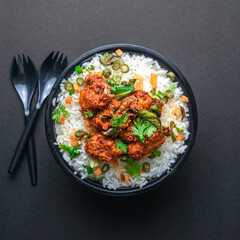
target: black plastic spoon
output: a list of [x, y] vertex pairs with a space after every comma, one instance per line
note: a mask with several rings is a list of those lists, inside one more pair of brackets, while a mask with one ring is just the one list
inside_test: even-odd
[[53, 51], [43, 62], [40, 67], [38, 73], [38, 100], [36, 106], [31, 115], [27, 123], [19, 141], [11, 162], [9, 168], [8, 172], [12, 174], [15, 170], [18, 163], [22, 155], [28, 141], [32, 133], [33, 128], [39, 111], [44, 101], [49, 94], [55, 82], [61, 73], [67, 66], [67, 58], [66, 56], [63, 61], [63, 55], [62, 53], [58, 60], [58, 51], [55, 55]]
[[[22, 102], [24, 110], [25, 120], [25, 125], [29, 119], [30, 113], [30, 108], [32, 97], [36, 88], [37, 84], [37, 71], [32, 61], [29, 56], [25, 57], [24, 54], [22, 59], [18, 54], [18, 61], [14, 56], [13, 60], [10, 74], [12, 83]], [[32, 185], [37, 184], [37, 175], [36, 156], [35, 145], [33, 136], [31, 136], [28, 143], [27, 150], [27, 155], [30, 178]]]

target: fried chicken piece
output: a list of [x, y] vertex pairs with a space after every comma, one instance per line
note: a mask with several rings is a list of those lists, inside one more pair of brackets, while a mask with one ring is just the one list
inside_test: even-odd
[[145, 137], [145, 143], [144, 143], [139, 140], [136, 142], [131, 142], [128, 146], [128, 155], [130, 155], [133, 159], [138, 160], [144, 156], [151, 153], [155, 150], [159, 148], [165, 141], [165, 136], [163, 133], [162, 135], [159, 129], [158, 131], [154, 132], [152, 136], [150, 138], [146, 136]]
[[119, 113], [123, 113], [126, 112], [130, 110], [135, 111], [139, 111], [144, 109], [146, 110], [150, 109], [150, 107], [155, 105], [159, 108], [162, 108], [164, 104], [162, 102], [155, 98], [152, 98], [146, 91], [140, 90], [134, 90], [129, 97], [127, 97], [124, 99], [122, 101], [117, 111], [115, 112]]
[[105, 130], [105, 131], [109, 129], [112, 125], [110, 121], [111, 117], [112, 119], [113, 114], [114, 114], [112, 110], [108, 109], [105, 110], [99, 113], [96, 117], [92, 118], [90, 123], [91, 125], [92, 126], [98, 130], [101, 131]]
[[116, 139], [114, 140], [104, 136], [102, 134], [98, 133], [93, 133], [86, 143], [85, 148], [86, 153], [91, 157], [95, 159], [97, 159], [108, 162], [112, 160], [114, 160], [121, 156], [121, 155], [125, 153], [120, 150], [122, 149], [117, 149], [115, 144], [117, 140], [118, 141], [122, 141], [118, 139]]
[[104, 79], [104, 78], [98, 75], [96, 75], [88, 74], [85, 79], [85, 88], [81, 91], [80, 95], [79, 102], [81, 106], [81, 112], [83, 113], [88, 111], [92, 111], [93, 112], [97, 110], [102, 110], [108, 107], [108, 106], [110, 102], [113, 98], [114, 96], [111, 92], [111, 88]]
[[138, 141], [138, 137], [134, 135], [133, 135], [131, 127], [132, 127], [134, 126], [134, 122], [132, 120], [127, 127], [128, 128], [124, 128], [120, 129], [119, 137], [124, 140], [128, 142], [134, 142]]

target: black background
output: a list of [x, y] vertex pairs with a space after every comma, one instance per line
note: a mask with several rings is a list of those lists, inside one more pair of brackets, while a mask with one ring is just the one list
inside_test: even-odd
[[[240, 239], [240, 161], [239, 95], [240, 31], [240, 2], [236, 0], [204, 0], [198, 1], [164, 0], [98, 1], [56, 0], [32, 1], [0, 1], [0, 67], [1, 71], [0, 90], [1, 113], [0, 206], [0, 240], [23, 239], [177, 239]], [[49, 150], [44, 131], [44, 108], [41, 112], [34, 134], [37, 147], [38, 167], [38, 185], [34, 187], [30, 185], [26, 158], [25, 156], [14, 177], [7, 174], [8, 166], [24, 124], [21, 104], [10, 82], [9, 71], [12, 57], [19, 53], [28, 54], [38, 66], [50, 51], [59, 50], [68, 56], [70, 62], [87, 50], [110, 43], [131, 43], [146, 46], [164, 55], [176, 64], [190, 83], [197, 101], [199, 117], [199, 127], [195, 145], [190, 156], [184, 165], [170, 180], [155, 191], [139, 196], [128, 198], [105, 197], [92, 192], [77, 184], [64, 173], [56, 163]]]

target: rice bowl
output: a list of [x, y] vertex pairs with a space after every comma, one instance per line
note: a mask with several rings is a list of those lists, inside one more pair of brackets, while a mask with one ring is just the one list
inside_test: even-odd
[[[142, 157], [137, 161], [141, 166], [145, 163], [150, 163], [151, 167], [149, 172], [145, 172], [141, 171], [139, 179], [126, 171], [126, 163], [120, 160], [120, 158], [117, 159], [117, 165], [110, 161], [108, 162], [109, 170], [105, 173], [101, 173], [97, 175], [93, 173], [88, 173], [86, 166], [91, 163], [91, 159], [85, 150], [85, 141], [82, 140], [79, 148], [80, 154], [72, 159], [69, 153], [63, 149], [58, 148], [64, 160], [72, 169], [74, 175], [82, 180], [87, 179], [103, 186], [103, 188], [112, 190], [132, 188], [136, 187], [143, 188], [152, 180], [163, 176], [170, 173], [180, 155], [184, 155], [186, 151], [191, 134], [189, 130], [189, 119], [190, 115], [189, 110], [189, 103], [182, 100], [182, 96], [186, 95], [177, 81], [174, 81], [166, 74], [170, 71], [163, 67], [155, 59], [142, 54], [123, 51], [121, 58], [129, 67], [129, 71], [126, 73], [115, 71], [110, 67], [112, 74], [120, 75], [122, 81], [128, 80], [137, 75], [142, 76], [142, 90], [150, 93], [153, 87], [150, 81], [151, 74], [157, 75], [157, 85], [156, 92], [160, 91], [163, 92], [167, 91], [171, 85], [175, 85], [174, 92], [174, 97], [164, 104], [161, 115], [161, 122], [163, 126], [169, 126], [171, 122], [174, 122], [176, 129], [182, 129], [183, 140], [173, 141], [170, 136], [166, 137], [164, 143], [156, 150], [162, 153], [160, 156], [155, 156], [153, 160], [149, 158], [149, 154]], [[62, 144], [71, 146], [71, 136], [75, 134], [76, 129], [84, 131], [89, 133], [89, 127], [86, 126], [84, 117], [80, 110], [81, 108], [79, 102], [80, 92], [74, 92], [71, 96], [71, 104], [66, 104], [66, 100], [69, 96], [69, 92], [65, 87], [65, 82], [75, 83], [80, 75], [84, 80], [89, 73], [101, 73], [107, 68], [99, 62], [105, 52], [96, 53], [90, 59], [79, 65], [82, 69], [87, 69], [80, 74], [74, 71], [61, 81], [58, 93], [51, 101], [51, 109], [57, 109], [60, 105], [63, 106], [70, 116], [64, 120], [64, 124], [53, 124], [55, 132], [55, 146], [58, 147]], [[179, 117], [175, 113], [178, 106], [184, 107], [185, 117], [179, 121]], [[103, 163], [101, 162], [97, 167], [101, 169]], [[121, 176], [121, 174], [124, 174], [124, 182]], [[179, 133], [175, 130], [175, 133], [178, 137]]]

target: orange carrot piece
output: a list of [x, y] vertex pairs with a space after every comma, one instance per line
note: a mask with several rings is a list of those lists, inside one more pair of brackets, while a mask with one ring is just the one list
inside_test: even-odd
[[150, 77], [150, 81], [151, 85], [155, 88], [157, 88], [157, 74], [151, 73]]
[[176, 141], [179, 141], [184, 140], [184, 134], [183, 133], [179, 133], [178, 137], [177, 135], [176, 137]]
[[123, 53], [121, 49], [119, 49], [115, 51], [118, 56], [121, 56]]
[[81, 91], [80, 87], [79, 86], [75, 81], [73, 84], [73, 85], [75, 92], [80, 93]]
[[101, 72], [94, 72], [94, 76], [95, 75], [103, 76], [103, 73]]
[[101, 174], [102, 172], [100, 168], [97, 168], [94, 172], [97, 176]]
[[118, 166], [118, 164], [117, 160], [112, 160], [113, 166], [116, 167]]
[[65, 123], [66, 117], [61, 116], [60, 123], [63, 124]]
[[71, 135], [70, 137], [72, 146], [76, 146], [77, 142], [78, 144], [78, 139], [75, 137]]
[[70, 96], [66, 98], [65, 101], [66, 104], [70, 102], [71, 102], [72, 98]]
[[188, 97], [187, 97], [183, 95], [182, 94], [181, 101], [185, 102], [189, 102], [189, 101]]
[[138, 90], [142, 90], [143, 88], [143, 77], [141, 75], [137, 74], [136, 73], [133, 77], [134, 79], [138, 79], [137, 80], [135, 84], [135, 89]]
[[120, 175], [121, 181], [125, 181], [125, 176], [122, 171]]

